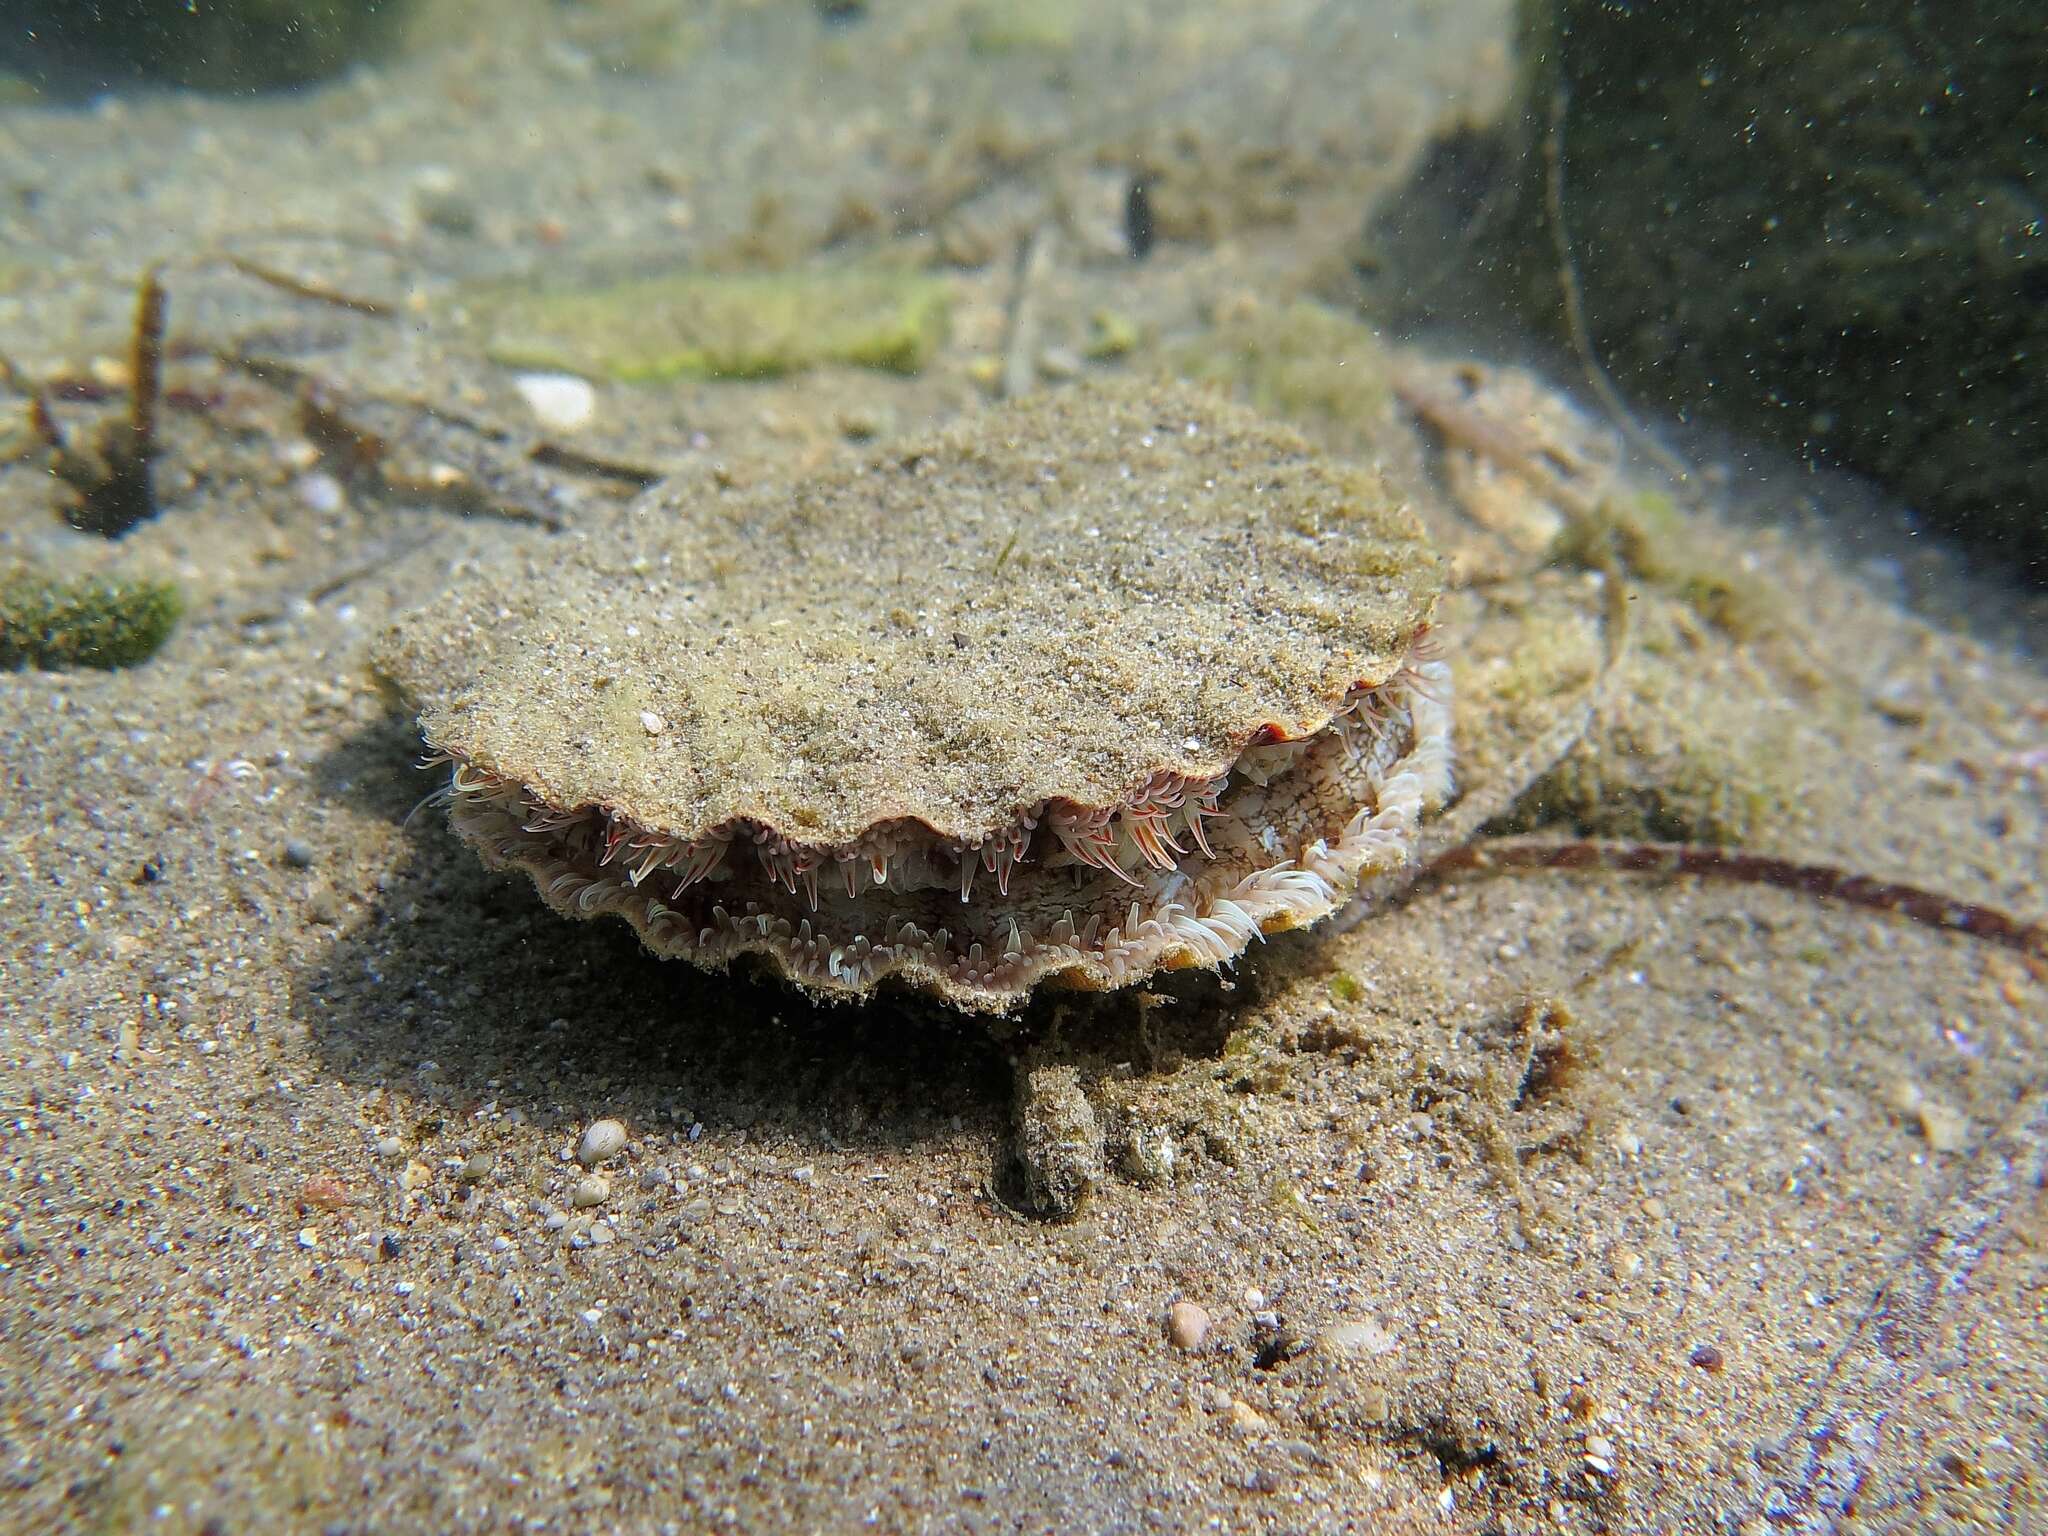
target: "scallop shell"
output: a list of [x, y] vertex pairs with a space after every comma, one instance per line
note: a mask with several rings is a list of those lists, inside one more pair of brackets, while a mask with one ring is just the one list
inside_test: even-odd
[[653, 951], [714, 968], [753, 954], [812, 993], [858, 995], [891, 977], [977, 1011], [1010, 1009], [1042, 980], [1109, 989], [1168, 967], [1226, 965], [1259, 935], [1316, 921], [1342, 905], [1361, 879], [1403, 863], [1449, 782], [1449, 675], [1428, 631], [1441, 571], [1416, 519], [1371, 472], [1323, 459], [1296, 435], [1200, 391], [1156, 384], [1078, 387], [1010, 405], [815, 478], [730, 491], [675, 481], [650, 489], [610, 525], [503, 547], [388, 637], [381, 663], [417, 707], [425, 741], [451, 768], [451, 822], [491, 865], [524, 870], [560, 912], [623, 917]]

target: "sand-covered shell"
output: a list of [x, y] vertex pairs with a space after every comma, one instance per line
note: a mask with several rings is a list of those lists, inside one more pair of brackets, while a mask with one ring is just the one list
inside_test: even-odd
[[1294, 434], [1198, 390], [1157, 384], [1080, 386], [997, 409], [815, 478], [732, 490], [673, 482], [649, 490], [611, 524], [504, 548], [388, 637], [381, 662], [415, 704], [429, 748], [451, 764], [452, 824], [492, 865], [526, 870], [548, 902], [567, 915], [619, 914], [655, 952], [714, 967], [754, 954], [811, 992], [855, 995], [890, 977], [977, 1010], [1010, 1008], [1042, 980], [1108, 989], [1168, 967], [1226, 965], [1259, 935], [1316, 921], [1342, 905], [1359, 881], [1411, 857], [1419, 821], [1449, 787], [1449, 678], [1427, 632], [1440, 570], [1416, 519], [1371, 472], [1323, 459]]

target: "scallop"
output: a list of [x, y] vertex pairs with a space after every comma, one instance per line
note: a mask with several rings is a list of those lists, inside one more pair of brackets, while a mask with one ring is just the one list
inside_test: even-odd
[[812, 994], [858, 997], [886, 982], [927, 990], [968, 1011], [1009, 1011], [1041, 983], [1102, 990], [1137, 983], [1163, 968], [1227, 966], [1261, 935], [1318, 922], [1413, 856], [1420, 824], [1450, 789], [1450, 671], [1429, 625], [1443, 575], [1417, 519], [1370, 470], [1324, 458], [1295, 434], [1196, 388], [1126, 383], [1082, 385], [1009, 404], [821, 474], [732, 489], [676, 479], [651, 488], [606, 524], [502, 545], [386, 638], [380, 662], [416, 707], [430, 755], [447, 766], [451, 825], [492, 866], [526, 872], [546, 902], [572, 918], [619, 917], [656, 953], [718, 970], [750, 956]]

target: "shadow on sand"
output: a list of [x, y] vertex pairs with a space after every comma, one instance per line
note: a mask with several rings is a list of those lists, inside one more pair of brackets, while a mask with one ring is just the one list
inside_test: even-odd
[[[771, 976], [708, 974], [648, 955], [621, 921], [570, 922], [546, 907], [525, 877], [488, 873], [431, 806], [411, 818], [407, 856], [380, 879], [369, 918], [341, 934], [294, 976], [294, 1012], [308, 1022], [324, 1065], [343, 1080], [403, 1096], [424, 1125], [490, 1101], [568, 1134], [596, 1114], [619, 1115], [630, 1124], [692, 1126], [809, 1148], [903, 1148], [965, 1131], [999, 1140], [1008, 1128], [1015, 1061], [1070, 1060], [1086, 1078], [1124, 1063], [1157, 1072], [1216, 1055], [1260, 986], [1258, 963], [1243, 967], [1228, 991], [1204, 974], [1160, 978], [1155, 998], [1170, 994], [1176, 1006], [1142, 1010], [1135, 994], [1041, 994], [1015, 1019], [973, 1019], [919, 996], [889, 991], [864, 1004], [817, 1003]], [[384, 820], [403, 821], [431, 781], [411, 770], [418, 739], [395, 717], [367, 727], [319, 765], [326, 791]]]

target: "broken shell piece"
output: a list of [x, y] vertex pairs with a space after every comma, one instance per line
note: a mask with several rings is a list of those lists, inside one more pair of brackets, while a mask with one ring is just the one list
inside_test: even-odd
[[553, 431], [574, 432], [589, 424], [595, 415], [597, 402], [595, 389], [587, 380], [565, 373], [522, 373], [514, 376], [512, 382], [540, 424]]
[[715, 968], [752, 954], [814, 994], [861, 995], [891, 977], [975, 1010], [1009, 1009], [1043, 979], [1096, 990], [1136, 983], [1160, 968], [1225, 966], [1262, 934], [1313, 923], [1343, 905], [1359, 882], [1410, 859], [1420, 819], [1448, 792], [1449, 675], [1427, 630], [1440, 570], [1414, 516], [1369, 472], [1322, 459], [1295, 435], [1193, 389], [1115, 385], [1046, 393], [812, 479], [723, 494], [674, 482], [651, 489], [608, 526], [508, 546], [389, 637], [382, 663], [418, 707], [424, 737], [451, 770], [452, 825], [494, 866], [523, 869], [560, 912], [623, 917], [655, 952]]

